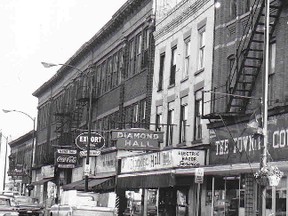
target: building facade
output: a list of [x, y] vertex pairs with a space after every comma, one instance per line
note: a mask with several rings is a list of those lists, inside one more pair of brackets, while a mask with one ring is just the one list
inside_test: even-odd
[[[26, 134], [6, 144], [10, 146], [10, 152], [5, 152], [9, 159], [9, 161], [5, 160], [3, 164], [7, 163], [8, 167], [7, 172], [9, 180], [8, 186], [4, 187], [8, 190], [18, 191], [20, 195], [21, 194], [27, 195], [31, 193], [29, 192], [27, 185], [31, 184], [32, 176], [32, 170], [33, 158], [32, 153], [35, 131], [32, 130]], [[8, 179], [5, 180], [8, 182]], [[8, 146], [5, 147], [8, 148]]]
[[[127, 2], [112, 16], [111, 20], [73, 55], [57, 72], [54, 76], [35, 91], [33, 95], [38, 98], [38, 127], [35, 162], [35, 172], [39, 174], [42, 166], [54, 165], [54, 152], [66, 152], [76, 150], [80, 154], [76, 164], [61, 166], [55, 164], [55, 170], [54, 181], [57, 186], [57, 197], [64, 185], [68, 188], [83, 190], [84, 174], [89, 176], [89, 190], [101, 191], [103, 197], [107, 195], [106, 200], [109, 200], [109, 196], [115, 196], [115, 177], [117, 173], [118, 159], [122, 155], [131, 154], [131, 148], [119, 149], [111, 138], [110, 134], [111, 130], [118, 130], [134, 128], [140, 128], [149, 129], [152, 85], [154, 45], [152, 34], [154, 28], [153, 1], [132, 0]], [[75, 140], [79, 135], [86, 131], [98, 132], [105, 140], [105, 146], [101, 150], [101, 155], [97, 157], [91, 148], [87, 171], [85, 151], [81, 153], [75, 144]], [[123, 211], [126, 206], [125, 200], [120, 199], [119, 212]], [[106, 206], [108, 201], [102, 203], [98, 200], [99, 205]], [[124, 196], [123, 192], [117, 191], [119, 197]], [[36, 185], [40, 180], [34, 179]], [[45, 187], [46, 182], [40, 181]]]
[[[288, 215], [286, 192], [287, 192], [287, 170], [286, 141], [286, 120], [287, 116], [286, 97], [286, 81], [287, 67], [285, 59], [288, 55], [286, 50], [287, 44], [287, 3], [283, 1], [269, 1], [269, 8], [264, 1], [242, 1], [233, 0], [229, 1], [218, 1], [222, 5], [216, 10], [215, 19], [215, 29], [212, 89], [204, 94], [210, 96], [212, 100], [203, 100], [212, 110], [208, 113], [204, 113], [204, 118], [209, 119], [210, 139], [211, 147], [209, 159], [211, 165], [207, 169], [207, 180], [212, 183], [207, 193], [206, 201], [214, 210], [219, 212], [234, 213], [238, 215], [254, 215], [275, 213], [272, 215]], [[260, 199], [261, 192], [260, 181], [254, 175], [261, 167], [278, 167], [284, 174], [277, 187], [266, 185], [266, 194]], [[267, 124], [267, 142], [265, 142], [263, 131], [265, 120]], [[266, 32], [265, 22], [269, 20], [269, 32]], [[263, 115], [266, 107], [268, 111], [268, 119]], [[265, 100], [264, 91], [268, 91], [268, 101]], [[265, 61], [267, 55], [269, 60]]]
[[[194, 177], [197, 165], [203, 167], [208, 163], [207, 156], [209, 152], [208, 148], [209, 144], [209, 132], [206, 125], [209, 122], [205, 119], [201, 119], [203, 110], [202, 105], [202, 92], [211, 89], [213, 51], [214, 29], [214, 1], [204, 0], [179, 1], [165, 16], [156, 17], [156, 28], [154, 33], [155, 41], [155, 54], [154, 75], [151, 112], [151, 129], [164, 132], [163, 143], [161, 143], [161, 147], [163, 154], [170, 149], [180, 149], [186, 151], [187, 155], [191, 152], [197, 152], [205, 155], [202, 163], [192, 164], [186, 161], [184, 156], [182, 157], [183, 165], [172, 170], [176, 180], [174, 186], [162, 184], [159, 188], [159, 215], [208, 215], [205, 204], [206, 184], [197, 184]], [[209, 107], [205, 106], [206, 112], [209, 112]], [[160, 4], [159, 9], [162, 8]]]

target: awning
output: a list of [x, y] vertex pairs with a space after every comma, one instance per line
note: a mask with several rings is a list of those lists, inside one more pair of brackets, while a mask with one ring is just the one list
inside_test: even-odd
[[117, 188], [125, 189], [144, 188], [156, 188], [169, 187], [173, 187], [176, 183], [175, 175], [172, 173], [166, 173], [164, 174], [144, 175], [140, 175], [121, 177], [119, 176], [117, 180]]
[[45, 178], [31, 183], [31, 184], [36, 185], [40, 185], [45, 183], [49, 181], [53, 181], [54, 179], [54, 177], [50, 178]]
[[180, 175], [177, 173], [177, 169], [169, 169], [165, 170], [158, 170], [146, 172], [142, 172], [128, 173], [118, 175], [117, 179], [117, 183], [116, 187], [120, 189], [131, 189], [148, 188], [146, 189], [153, 188], [164, 188], [178, 186], [190, 186], [194, 184], [194, 175], [189, 174], [185, 175]]
[[[94, 179], [92, 178], [88, 179], [88, 190], [90, 191], [105, 190], [109, 190], [113, 188], [115, 187], [115, 177], [110, 177], [106, 178], [102, 178]], [[66, 185], [63, 185], [63, 190], [73, 190], [84, 191], [85, 189], [85, 179], [80, 180]], [[111, 186], [111, 182], [114, 182], [113, 186], [112, 184]], [[112, 185], [112, 188], [111, 187]]]

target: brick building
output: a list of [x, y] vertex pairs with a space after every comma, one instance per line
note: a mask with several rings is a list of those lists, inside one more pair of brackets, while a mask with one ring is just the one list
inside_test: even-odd
[[[54, 154], [57, 149], [78, 149], [75, 143], [75, 138], [84, 131], [88, 131], [88, 126], [105, 138], [105, 145], [100, 156], [90, 158], [89, 167], [89, 190], [101, 190], [103, 196], [102, 203], [98, 200], [99, 205], [106, 206], [110, 195], [115, 192], [115, 177], [118, 167], [118, 159], [123, 154], [127, 154], [131, 151], [117, 149], [115, 142], [111, 140], [110, 133], [111, 129], [144, 128], [149, 129], [151, 100], [153, 65], [153, 51], [154, 43], [152, 35], [154, 24], [152, 6], [154, 1], [146, 0], [133, 0], [125, 3], [113, 16], [109, 22], [105, 25], [66, 62], [62, 66], [53, 77], [36, 90], [33, 95], [38, 98], [38, 127], [35, 163], [35, 182], [39, 181], [38, 176], [43, 165], [54, 165]], [[83, 190], [83, 178], [85, 163], [85, 157], [80, 157], [75, 167], [67, 169], [55, 166], [55, 171], [54, 181], [59, 189], [64, 184], [67, 189], [76, 189]], [[103, 184], [99, 185], [95, 179], [100, 179]], [[92, 114], [89, 119], [89, 108]], [[91, 180], [95, 180], [93, 186]], [[45, 185], [45, 180], [41, 182]], [[93, 189], [92, 186], [99, 187]], [[122, 211], [120, 202], [120, 212]]]
[[[229, 1], [218, 1], [222, 5], [216, 10], [215, 21], [215, 34], [212, 87], [210, 91], [203, 95], [209, 95], [213, 100], [204, 100], [205, 104], [211, 108], [211, 112], [204, 114], [204, 118], [209, 119], [210, 139], [211, 146], [209, 159], [211, 168], [208, 181], [212, 181], [212, 186], [207, 192], [207, 201], [218, 211], [223, 211], [222, 206], [227, 204], [226, 213], [234, 213], [240, 215], [256, 215], [263, 210], [261, 206], [263, 202], [260, 198], [261, 190], [253, 175], [259, 169], [263, 158], [261, 153], [265, 152], [267, 156], [267, 166], [275, 166], [284, 172], [284, 176], [277, 187], [267, 186], [267, 192], [265, 196], [267, 213], [288, 215], [287, 198], [283, 194], [287, 192], [287, 147], [286, 143], [287, 113], [287, 87], [286, 76], [288, 68], [285, 60], [287, 56], [287, 33], [287, 1], [269, 1], [270, 6], [269, 16], [266, 12], [267, 8], [264, 1], [249, 1], [231, 0]], [[264, 144], [263, 140], [261, 112], [268, 106], [268, 133], [267, 152], [263, 150]], [[266, 61], [269, 69], [265, 71], [265, 22], [269, 17], [269, 61]], [[268, 102], [264, 102], [264, 92], [268, 88]], [[268, 70], [268, 81], [263, 82], [263, 78], [266, 74]]]

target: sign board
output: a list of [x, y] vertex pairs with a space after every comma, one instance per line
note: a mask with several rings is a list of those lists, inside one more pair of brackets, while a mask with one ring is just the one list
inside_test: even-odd
[[[90, 137], [90, 150], [98, 150], [104, 147], [105, 143], [105, 140], [103, 136], [95, 132], [91, 132]], [[88, 132], [84, 132], [82, 133], [76, 137], [75, 142], [76, 146], [80, 149], [83, 150], [87, 150], [89, 135], [89, 133]]]
[[[97, 150], [90, 150], [89, 153], [89, 157], [96, 157], [100, 155], [101, 153], [101, 151]], [[87, 157], [87, 151], [85, 150], [86, 151], [81, 151], [80, 150], [79, 155], [82, 159], [82, 157]]]
[[55, 159], [55, 163], [58, 168], [75, 168], [75, 167], [77, 163], [77, 150], [65, 149], [57, 149], [56, 154], [55, 152], [56, 156]]
[[162, 169], [174, 168], [199, 167], [200, 165], [204, 165], [204, 155], [205, 155], [203, 150], [194, 150], [174, 149], [169, 150], [164, 151], [139, 155], [122, 158], [121, 163], [121, 173], [125, 173], [147, 171]]
[[8, 176], [24, 176], [28, 174], [26, 173], [22, 164], [18, 164], [13, 167], [9, 167], [8, 173], [7, 171]]
[[116, 130], [112, 131], [112, 140], [116, 140], [116, 143], [117, 149], [132, 150], [159, 150], [159, 143], [164, 141], [163, 140], [163, 132], [157, 131], [148, 130], [140, 128], [134, 128], [136, 129]]
[[204, 179], [204, 168], [196, 168], [195, 171], [195, 183], [202, 184]]
[[96, 158], [96, 176], [100, 176], [102, 177], [114, 175], [116, 174], [116, 169], [118, 161], [117, 158], [117, 153], [115, 152], [109, 152], [111, 153], [102, 154]]
[[[212, 129], [213, 133], [210, 132], [210, 138], [211, 146], [210, 150], [209, 159], [210, 165], [214, 165], [219, 164], [219, 165], [254, 162], [259, 162], [262, 153], [261, 148], [262, 142], [260, 136], [255, 136], [255, 129], [247, 127], [248, 122], [244, 123], [238, 123], [233, 125], [229, 125], [229, 132], [226, 127], [219, 127]], [[269, 116], [267, 124], [268, 124], [268, 130], [267, 132], [269, 145], [267, 146], [269, 154], [275, 161], [287, 160], [288, 150], [288, 115], [286, 112], [285, 114]]]

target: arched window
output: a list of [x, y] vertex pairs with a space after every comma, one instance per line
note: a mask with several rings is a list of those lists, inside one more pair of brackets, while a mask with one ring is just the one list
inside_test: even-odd
[[232, 19], [236, 18], [237, 12], [237, 4], [236, 0], [230, 0], [230, 18]]

